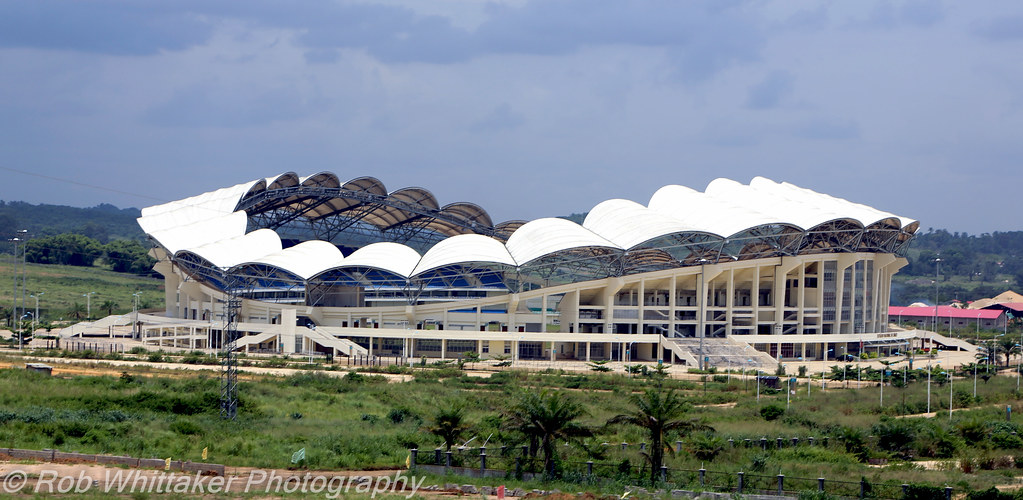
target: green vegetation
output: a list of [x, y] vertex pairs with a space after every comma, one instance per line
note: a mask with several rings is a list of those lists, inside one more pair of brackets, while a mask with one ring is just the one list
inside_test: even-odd
[[[120, 273], [94, 268], [35, 264], [29, 263], [27, 267], [27, 286], [29, 293], [42, 292], [39, 301], [40, 318], [45, 322], [53, 322], [78, 316], [83, 319], [86, 315], [86, 293], [95, 292], [90, 298], [93, 317], [106, 315], [109, 310], [116, 314], [131, 312], [133, 303], [132, 293], [140, 292], [140, 308], [162, 308], [164, 299], [162, 280]], [[13, 302], [13, 266], [9, 259], [0, 257], [0, 320], [8, 318]], [[26, 295], [27, 310], [35, 312], [35, 300]], [[107, 301], [117, 304], [111, 308], [102, 306]]]
[[[715, 473], [748, 472], [858, 482], [862, 477], [877, 485], [911, 483], [981, 491], [1011, 481], [1017, 456], [1023, 457], [1023, 417], [1014, 415], [1007, 421], [1004, 406], [1021, 404], [1014, 377], [997, 376], [979, 385], [976, 399], [965, 380], [955, 380], [952, 393], [956, 412], [948, 419], [948, 383], [934, 385], [932, 405], [937, 417], [897, 417], [926, 410], [926, 384], [917, 381], [903, 388], [886, 387], [882, 406], [877, 386], [860, 390], [797, 391], [786, 410], [784, 393], [755, 397], [754, 388], [734, 379], [730, 382], [709, 381], [707, 395], [693, 381], [623, 374], [501, 371], [486, 377], [468, 376], [454, 365], [392, 368], [413, 375], [411, 383], [389, 383], [381, 376], [357, 370], [338, 378], [315, 372], [241, 382], [238, 422], [221, 421], [218, 412], [219, 381], [207, 375], [152, 371], [149, 375], [47, 377], [16, 369], [0, 370], [0, 446], [197, 459], [204, 447], [209, 447], [211, 461], [241, 466], [287, 467], [294, 451], [307, 448], [306, 466], [313, 469], [368, 469], [403, 465], [410, 447], [420, 449], [420, 463], [432, 462], [434, 447], [453, 450], [455, 463], [473, 466], [475, 454], [455, 447], [463, 442], [488, 443], [488, 465], [513, 471], [522, 446], [527, 448], [526, 471], [543, 472], [557, 484], [578, 484], [587, 459], [595, 461], [602, 477], [618, 485], [657, 482], [660, 462], [674, 470], [696, 470], [702, 466]], [[937, 470], [925, 470], [908, 460], [933, 459], [945, 461]], [[802, 444], [778, 449], [772, 443], [778, 438], [800, 437]], [[866, 460], [887, 459], [889, 467], [867, 467]], [[733, 407], [712, 404], [721, 400], [735, 402]], [[678, 440], [685, 453], [672, 453]], [[759, 444], [762, 437], [772, 444], [762, 449]], [[630, 443], [627, 449], [607, 443]]]
[[140, 210], [133, 208], [120, 209], [108, 204], [101, 204], [95, 207], [85, 208], [43, 204], [35, 205], [29, 203], [14, 201], [0, 201], [0, 237], [6, 239], [19, 230], [26, 230], [35, 237], [51, 236], [66, 233], [78, 234], [92, 238], [104, 244], [117, 239], [144, 241], [144, 235], [136, 220], [141, 215]]
[[906, 305], [918, 301], [932, 304], [935, 299], [935, 287], [933, 282], [937, 271], [934, 259], [940, 255], [941, 261], [938, 283], [938, 302], [945, 304], [957, 298], [963, 301], [992, 297], [1011, 288], [1023, 289], [1023, 231], [998, 232], [973, 235], [929, 229], [915, 238], [907, 255], [909, 265], [900, 270], [893, 279], [891, 304], [896, 305]]

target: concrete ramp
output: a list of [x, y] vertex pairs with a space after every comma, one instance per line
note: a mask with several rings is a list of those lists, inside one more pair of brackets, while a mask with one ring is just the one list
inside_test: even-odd
[[61, 338], [104, 336], [109, 336], [112, 328], [117, 327], [131, 326], [131, 314], [113, 315], [91, 322], [80, 322], [60, 330], [58, 334]]
[[335, 337], [326, 333], [303, 327], [297, 327], [296, 331], [312, 341], [323, 347], [327, 347], [336, 349], [338, 353], [346, 356], [351, 355], [368, 355], [368, 350], [347, 339]]
[[924, 341], [926, 347], [928, 341], [932, 342], [945, 349], [953, 348], [956, 350], [974, 353], [977, 351], [977, 346], [969, 342], [960, 339], [956, 339], [932, 332], [924, 330], [916, 330], [916, 336]]
[[699, 366], [699, 358], [707, 358], [706, 365], [724, 369], [730, 368], [737, 370], [742, 368], [751, 369], [774, 370], [779, 362], [771, 356], [757, 350], [748, 344], [728, 338], [705, 338], [702, 343], [699, 338], [665, 338], [662, 344], [684, 360], [687, 366]]

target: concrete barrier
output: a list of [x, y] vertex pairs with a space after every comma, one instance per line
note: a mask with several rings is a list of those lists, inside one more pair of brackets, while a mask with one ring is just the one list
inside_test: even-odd
[[149, 459], [141, 459], [141, 458], [137, 461], [139, 462], [138, 467], [143, 468], [154, 468], [163, 469], [165, 465], [165, 459], [157, 459], [153, 458]]
[[[143, 468], [164, 469], [167, 465], [166, 459], [153, 458], [143, 459], [126, 456], [100, 455], [65, 452], [47, 449], [41, 450], [33, 450], [6, 448], [0, 448], [0, 460], [31, 460], [45, 462], [87, 462], [100, 464], [126, 466], [136, 468]], [[170, 464], [170, 470], [211, 475], [224, 476], [227, 468], [222, 464], [197, 463], [188, 461], [172, 460]]]
[[225, 465], [220, 464], [196, 463], [192, 462], [184, 462], [181, 469], [185, 472], [198, 473], [202, 475], [209, 475], [224, 476], [226, 472]]
[[42, 461], [53, 461], [54, 450], [34, 450], [14, 449], [10, 449], [10, 456], [15, 459], [22, 459]]
[[53, 455], [53, 461], [84, 462], [96, 462], [96, 455], [83, 454], [79, 453], [71, 453], [55, 451]]
[[100, 464], [118, 465], [138, 468], [139, 462], [137, 458], [125, 456], [96, 455], [96, 462]]

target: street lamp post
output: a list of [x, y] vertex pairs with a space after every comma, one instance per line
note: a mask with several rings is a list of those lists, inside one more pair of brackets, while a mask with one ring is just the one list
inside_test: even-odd
[[82, 295], [87, 298], [87, 320], [91, 320], [91, 295], [95, 294], [95, 292], [89, 292], [85, 294]]
[[701, 265], [699, 293], [700, 291], [699, 304], [699, 316], [698, 325], [699, 349], [700, 353], [699, 358], [699, 366], [700, 370], [705, 369], [704, 362], [704, 354], [705, 318], [706, 310], [705, 305], [707, 297], [706, 289], [705, 265], [708, 259], [702, 258], [699, 261]]
[[[943, 260], [939, 258], [933, 259], [936, 265], [935, 280], [934, 279], [935, 287], [935, 300], [933, 330], [936, 334], [938, 330], [937, 326], [938, 316], [939, 292], [938, 294], [939, 287], [938, 283], [940, 272], [940, 262]], [[932, 345], [933, 347], [933, 340]]]
[[821, 376], [822, 380], [822, 391], [826, 391], [825, 381], [826, 379], [825, 373], [827, 369], [826, 366], [828, 355], [828, 353], [833, 352], [835, 349], [827, 349], [824, 353], [822, 361], [822, 372]]
[[[134, 339], [137, 335], [138, 318], [139, 302], [139, 298], [142, 292], [137, 292], [132, 294], [133, 298], [133, 312], [132, 335]], [[211, 310], [210, 317], [211, 324], [213, 315]]]
[[790, 406], [791, 394], [792, 392], [791, 387], [792, 377], [787, 377], [787, 391], [786, 408], [788, 409]]
[[37, 322], [39, 307], [39, 296], [44, 295], [46, 292], [39, 292], [35, 294], [29, 296], [35, 299], [35, 312], [33, 316], [32, 329], [34, 334], [36, 320]]
[[928, 359], [927, 374], [927, 412], [929, 415], [931, 408], [931, 378], [932, 372], [930, 358]]
[[977, 378], [978, 366], [981, 361], [985, 361], [989, 359], [988, 357], [984, 357], [977, 360], [974, 364], [974, 376], [973, 393], [973, 397], [976, 398], [977, 394]]

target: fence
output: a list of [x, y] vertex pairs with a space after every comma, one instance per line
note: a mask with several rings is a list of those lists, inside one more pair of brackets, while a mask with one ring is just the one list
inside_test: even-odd
[[66, 340], [62, 342], [54, 341], [47, 341], [46, 345], [46, 349], [61, 349], [78, 352], [87, 351], [92, 351], [98, 354], [102, 354], [119, 353], [124, 352], [124, 346], [119, 343], [70, 341]]
[[[731, 493], [797, 496], [800, 492], [819, 491], [835, 497], [850, 498], [901, 499], [906, 497], [908, 489], [922, 486], [890, 482], [848, 481], [823, 478], [788, 477], [782, 474], [770, 475], [742, 472], [729, 472], [663, 467], [655, 475], [665, 488]], [[499, 447], [459, 448], [453, 451], [445, 451], [439, 448], [431, 451], [410, 450], [410, 466], [439, 474], [449, 473], [473, 477], [512, 477], [525, 480], [542, 477], [544, 465], [541, 459], [530, 456], [528, 446], [516, 447]], [[640, 481], [650, 478], [651, 471], [648, 465], [633, 466], [627, 459], [621, 462], [559, 461], [563, 480], [592, 484]], [[951, 500], [954, 490], [950, 487], [943, 487], [944, 500]], [[756, 444], [768, 446], [766, 437]], [[927, 487], [935, 492], [942, 492], [941, 488]], [[782, 441], [775, 441], [780, 447]], [[798, 443], [794, 437], [792, 443]]]
[[[133, 467], [156, 468], [162, 469], [168, 466], [166, 459], [152, 458], [148, 459], [123, 456], [92, 454], [70, 453], [50, 449], [38, 450], [33, 450], [10, 448], [0, 448], [0, 458], [8, 460], [12, 459], [54, 462], [93, 463]], [[171, 460], [169, 470], [195, 473], [206, 475], [225, 476], [225, 466], [221, 464], [198, 463], [189, 461]]]

